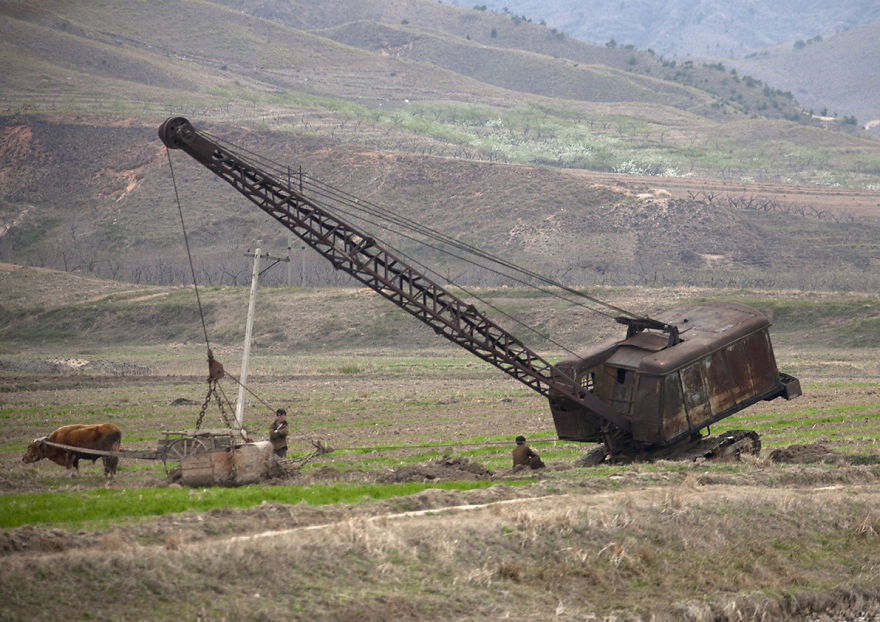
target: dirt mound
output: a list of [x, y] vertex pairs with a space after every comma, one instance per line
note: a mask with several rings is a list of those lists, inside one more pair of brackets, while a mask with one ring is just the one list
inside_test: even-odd
[[775, 463], [779, 462], [799, 464], [809, 464], [822, 462], [831, 463], [836, 462], [843, 457], [822, 443], [812, 443], [810, 444], [799, 444], [777, 449], [771, 452], [769, 456], [770, 460]]
[[291, 483], [304, 484], [345, 482], [350, 483], [361, 483], [365, 482], [384, 483], [477, 480], [493, 478], [493, 472], [482, 465], [461, 457], [444, 456], [419, 464], [406, 465], [393, 469], [378, 471], [368, 471], [356, 469], [341, 471], [331, 466], [323, 466], [303, 471], [300, 464], [293, 461], [278, 461], [276, 467], [270, 473], [270, 479], [274, 479], [278, 483]]
[[442, 456], [436, 459], [420, 464], [403, 466], [379, 475], [378, 482], [383, 483], [416, 482], [466, 479], [470, 480], [487, 479], [492, 477], [493, 473], [482, 465], [472, 462], [462, 457]]
[[341, 482], [357, 483], [362, 482], [388, 483], [475, 480], [489, 479], [494, 476], [493, 472], [482, 465], [462, 457], [442, 456], [433, 460], [418, 464], [406, 465], [392, 469], [380, 471], [368, 471], [356, 469], [344, 471], [340, 471], [330, 466], [322, 466], [306, 471], [301, 471], [300, 466], [292, 461], [282, 461], [281, 468], [270, 475], [281, 481], [295, 481], [300, 484], [310, 483]]
[[61, 529], [45, 529], [34, 526], [28, 525], [16, 529], [0, 531], [0, 553], [6, 554], [14, 552], [29, 551], [52, 552], [64, 551], [71, 547], [71, 540], [74, 536], [68, 532]]

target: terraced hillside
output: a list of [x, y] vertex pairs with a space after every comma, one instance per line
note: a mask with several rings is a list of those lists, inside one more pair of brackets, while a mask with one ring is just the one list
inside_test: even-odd
[[[411, 216], [447, 234], [478, 242], [493, 253], [582, 285], [609, 283], [728, 285], [876, 289], [877, 196], [880, 142], [846, 123], [812, 118], [787, 94], [715, 66], [667, 63], [644, 52], [583, 44], [541, 25], [488, 12], [414, 0], [380, 3], [163, 3], [75, 4], [44, 0], [2, 5], [3, 50], [11, 68], [0, 80], [0, 98], [7, 114], [1, 121], [0, 259], [152, 283], [190, 282], [176, 202], [179, 195], [191, 231], [199, 277], [208, 283], [241, 283], [250, 270], [242, 255], [258, 241], [280, 253], [288, 247], [287, 235], [236, 204], [236, 198], [188, 162], [173, 159], [180, 195], [174, 193], [168, 159], [154, 134], [167, 115], [184, 114], [204, 129], [291, 168], [292, 177], [302, 170], [354, 195]], [[402, 250], [473, 284], [496, 284], [486, 274], [401, 240]], [[309, 253], [293, 254], [300, 270], [270, 275], [267, 282], [340, 283]]]

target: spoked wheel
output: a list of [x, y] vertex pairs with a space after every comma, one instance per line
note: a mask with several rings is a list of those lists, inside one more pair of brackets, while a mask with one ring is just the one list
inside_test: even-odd
[[177, 482], [181, 479], [182, 473], [181, 468], [179, 464], [171, 469], [168, 468], [168, 462], [178, 462], [188, 455], [208, 451], [206, 444], [202, 440], [192, 437], [183, 437], [172, 441], [164, 447], [163, 460], [163, 465], [169, 482]]
[[194, 437], [186, 437], [177, 439], [169, 443], [165, 449], [165, 460], [180, 460], [186, 456], [196, 453], [207, 451], [207, 446], [202, 440]]

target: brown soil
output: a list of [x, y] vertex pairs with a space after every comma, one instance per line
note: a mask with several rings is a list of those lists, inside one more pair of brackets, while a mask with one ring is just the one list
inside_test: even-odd
[[[580, 480], [577, 469], [557, 468], [528, 486], [502, 484], [464, 493], [432, 489], [403, 498], [379, 502], [316, 507], [265, 502], [250, 509], [224, 509], [170, 515], [147, 521], [79, 531], [26, 526], [0, 533], [4, 581], [28, 575], [35, 586], [62, 567], [88, 575], [88, 584], [73, 589], [69, 572], [56, 580], [54, 603], [43, 611], [54, 616], [70, 597], [70, 589], [106, 591], [126, 576], [150, 586], [151, 567], [164, 574], [169, 597], [200, 611], [200, 619], [239, 619], [251, 611], [264, 611], [260, 619], [288, 619], [292, 607], [318, 620], [381, 620], [390, 615], [408, 620], [512, 618], [540, 619], [556, 610], [562, 620], [726, 620], [731, 613], [741, 620], [880, 621], [880, 585], [868, 576], [854, 582], [835, 562], [829, 566], [835, 578], [785, 560], [770, 546], [779, 537], [800, 541], [798, 530], [817, 531], [823, 538], [850, 531], [863, 555], [876, 561], [880, 542], [880, 515], [865, 509], [880, 504], [880, 474], [864, 467], [843, 467], [831, 473], [817, 466], [794, 466], [781, 473], [768, 461], [758, 461], [736, 474], [710, 473], [698, 469], [653, 472], [635, 467], [602, 480]], [[396, 469], [390, 480], [418, 471], [429, 477], [457, 476], [474, 468], [465, 461], [447, 465], [437, 461], [410, 470]], [[817, 587], [797, 590], [797, 599], [762, 595], [761, 588], [790, 581], [815, 582]], [[252, 575], [260, 586], [279, 582], [270, 577], [284, 576], [282, 596], [271, 604], [262, 601]], [[278, 482], [337, 481], [340, 475], [325, 467], [302, 477], [283, 478]], [[623, 590], [627, 576], [656, 583], [658, 589]], [[112, 616], [88, 595], [81, 606], [101, 620]], [[118, 603], [112, 608], [114, 619], [137, 619], [133, 608]], [[658, 558], [669, 554], [678, 560], [675, 568], [657, 571]], [[154, 620], [172, 617], [160, 600], [154, 601]], [[516, 594], [517, 607], [491, 598], [497, 592]], [[7, 604], [0, 609], [15, 620], [23, 611]], [[365, 472], [344, 478], [382, 479], [382, 474]], [[384, 596], [372, 593], [374, 580], [388, 586]], [[444, 617], [435, 612], [432, 593], [443, 602]], [[230, 597], [247, 606], [236, 613], [231, 608]], [[693, 550], [678, 551], [679, 543], [694, 540]], [[867, 564], [847, 555], [842, 564]], [[437, 587], [424, 586], [430, 576], [441, 582]], [[346, 594], [343, 604], [328, 595]], [[308, 597], [309, 585], [321, 591]], [[217, 592], [215, 580], [228, 587]], [[700, 580], [699, 595], [691, 591]], [[728, 545], [740, 551], [732, 557]]]
[[793, 445], [775, 450], [770, 453], [769, 459], [774, 462], [778, 462], [802, 464], [809, 464], [823, 462], [827, 462], [832, 463], [842, 459], [841, 455], [836, 453], [823, 443], [816, 443], [814, 444], [801, 444]]
[[[632, 471], [613, 476], [612, 481], [578, 481], [584, 472], [573, 463], [552, 464], [542, 469], [501, 468], [494, 472], [465, 458], [446, 455], [426, 462], [384, 470], [339, 470], [328, 465], [302, 471], [294, 460], [278, 461], [267, 484], [272, 485], [301, 485], [345, 483], [386, 483], [485, 480], [497, 481], [499, 485], [470, 491], [448, 491], [431, 489], [401, 499], [333, 507], [292, 506], [265, 501], [255, 508], [215, 510], [162, 516], [145, 524], [118, 525], [93, 531], [74, 531], [29, 525], [0, 532], [0, 553], [54, 553], [76, 549], [102, 548], [107, 534], [144, 544], [163, 544], [169, 539], [192, 542], [328, 523], [354, 516], [379, 516], [397, 513], [402, 506], [408, 511], [443, 509], [465, 505], [483, 505], [513, 499], [555, 496], [561, 486], [578, 493], [600, 494], [610, 488], [632, 489], [646, 487], [683, 485], [698, 472], [699, 465], [707, 466], [709, 462], [685, 460], [683, 473], [645, 472], [637, 462]], [[760, 486], [771, 487], [770, 480], [778, 477], [786, 486], [809, 487], [821, 484], [832, 486], [880, 486], [880, 474], [869, 468], [848, 465], [843, 455], [833, 451], [824, 443], [794, 445], [773, 451], [765, 458], [746, 456], [742, 458], [755, 469], [732, 475], [704, 473], [696, 475], [695, 482], [702, 486], [725, 485], [748, 496], [748, 487]], [[831, 473], [817, 468], [790, 469], [780, 473], [772, 470], [772, 464], [811, 465], [837, 462], [838, 468]], [[519, 487], [504, 486], [507, 480], [534, 480], [531, 485]], [[675, 463], [674, 459], [657, 462], [661, 466]]]

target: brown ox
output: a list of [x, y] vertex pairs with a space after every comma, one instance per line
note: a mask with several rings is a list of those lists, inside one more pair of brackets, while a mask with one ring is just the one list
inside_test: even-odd
[[46, 442], [87, 449], [118, 452], [120, 447], [122, 434], [120, 429], [112, 423], [103, 423], [90, 425], [76, 424], [60, 427], [47, 436], [37, 439], [30, 443], [22, 459], [23, 463], [33, 463], [45, 458], [77, 472], [80, 458], [90, 460], [94, 463], [99, 456], [103, 459], [105, 478], [113, 479], [118, 463], [118, 456], [106, 456], [64, 449], [47, 444]]

